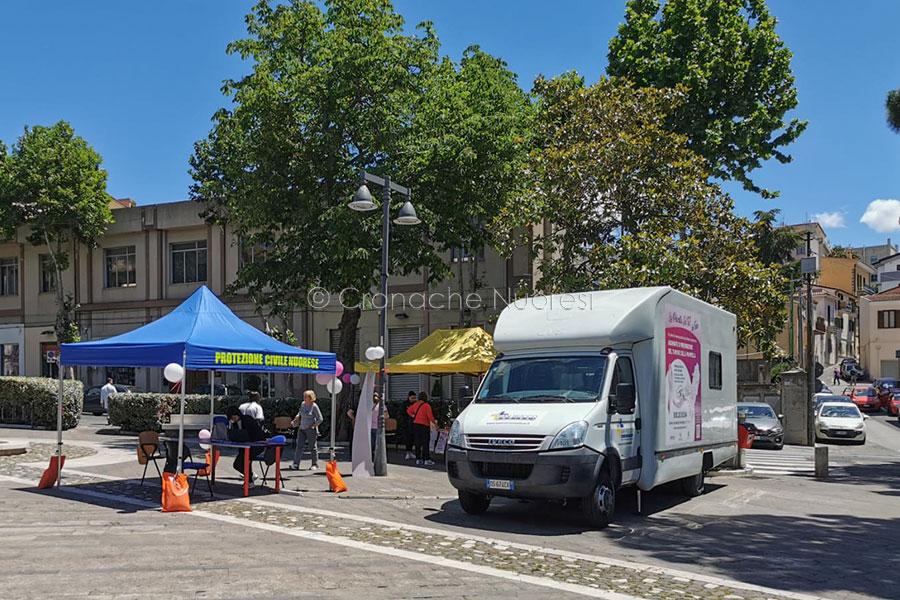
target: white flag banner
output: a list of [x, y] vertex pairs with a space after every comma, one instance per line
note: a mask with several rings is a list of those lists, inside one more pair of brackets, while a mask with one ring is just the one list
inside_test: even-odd
[[355, 422], [353, 434], [352, 458], [352, 477], [369, 477], [374, 476], [374, 468], [372, 459], [371, 436], [371, 427], [375, 376], [375, 372], [369, 371], [365, 376], [362, 386], [359, 402], [355, 414]]

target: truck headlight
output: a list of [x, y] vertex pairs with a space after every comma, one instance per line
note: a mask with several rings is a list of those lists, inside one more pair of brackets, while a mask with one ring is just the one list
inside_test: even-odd
[[576, 448], [582, 446], [588, 429], [588, 423], [584, 421], [578, 421], [565, 426], [555, 437], [548, 449], [559, 449]]
[[459, 420], [454, 420], [450, 430], [448, 443], [452, 446], [463, 447], [463, 437], [461, 431], [461, 426]]

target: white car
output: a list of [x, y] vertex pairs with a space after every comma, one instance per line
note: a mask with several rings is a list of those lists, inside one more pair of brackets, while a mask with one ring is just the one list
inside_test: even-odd
[[845, 440], [864, 445], [866, 437], [866, 430], [865, 421], [868, 417], [862, 414], [855, 404], [844, 402], [824, 402], [818, 409], [815, 420], [816, 434], [816, 441], [837, 440]]

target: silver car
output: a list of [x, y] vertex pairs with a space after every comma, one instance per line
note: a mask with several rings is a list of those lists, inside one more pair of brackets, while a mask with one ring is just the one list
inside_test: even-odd
[[781, 421], [782, 416], [776, 414], [770, 405], [761, 402], [753, 403], [738, 403], [737, 408], [739, 418], [743, 416], [743, 422], [755, 435], [753, 441], [753, 447], [768, 447], [781, 450], [784, 444], [784, 430]]

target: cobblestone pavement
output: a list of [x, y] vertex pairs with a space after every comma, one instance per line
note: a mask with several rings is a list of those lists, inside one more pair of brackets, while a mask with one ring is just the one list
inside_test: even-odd
[[[558, 589], [581, 595], [612, 598], [723, 600], [763, 600], [786, 597], [802, 597], [723, 581], [716, 578], [686, 575], [669, 570], [591, 556], [378, 520], [365, 517], [269, 502], [252, 498], [227, 498], [207, 499], [198, 491], [193, 502], [194, 515], [304, 537], [309, 541], [332, 541], [346, 548], [409, 558], [408, 564], [425, 564], [458, 565], [460, 571], [522, 579]], [[124, 500], [148, 506], [159, 506], [160, 490], [156, 481], [143, 487], [131, 480], [115, 480], [70, 472], [64, 480], [64, 489], [97, 499]], [[0, 474], [34, 481], [39, 477], [41, 469], [24, 465], [23, 456], [0, 460]], [[26, 460], [33, 462], [38, 455], [50, 453], [45, 444], [36, 444]], [[76, 446], [67, 446], [67, 455], [72, 456], [83, 450]]]

